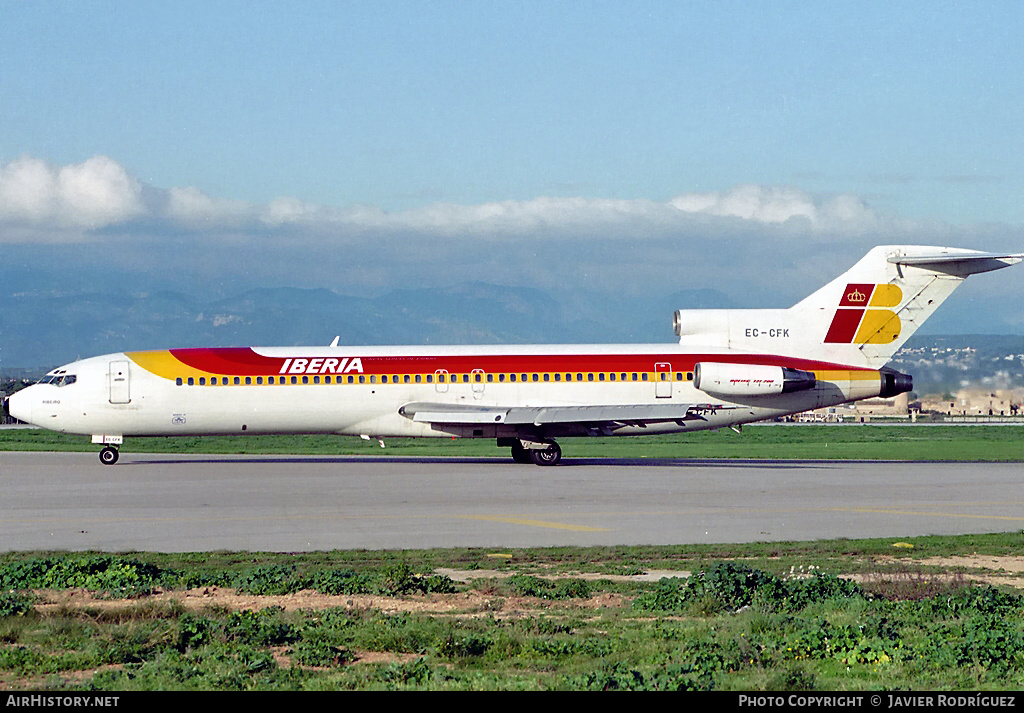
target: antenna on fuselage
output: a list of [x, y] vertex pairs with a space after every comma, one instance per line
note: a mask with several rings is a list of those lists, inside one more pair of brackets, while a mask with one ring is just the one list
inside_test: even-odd
[[335, 337], [330, 345], [330, 347], [337, 347], [339, 343], [340, 337], [340, 335], [339, 335]]

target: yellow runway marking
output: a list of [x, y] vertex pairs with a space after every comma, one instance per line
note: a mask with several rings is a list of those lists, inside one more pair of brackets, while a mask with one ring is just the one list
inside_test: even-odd
[[89, 518], [84, 519], [70, 518], [24, 518], [8, 520], [5, 522], [23, 524], [68, 525], [126, 523], [173, 523], [206, 522], [297, 521], [310, 520], [365, 520], [388, 519], [411, 520], [466, 519], [497, 522], [580, 532], [607, 532], [611, 529], [539, 520], [519, 517], [495, 515], [455, 515], [449, 516], [419, 515], [396, 516], [392, 515], [329, 515], [263, 516], [259, 515], [236, 517], [214, 517], [210, 518], [186, 516], [180, 517]]
[[524, 525], [536, 527], [584, 532], [606, 532], [610, 529], [537, 520], [505, 516], [491, 515], [464, 515], [462, 516], [456, 516], [462, 519], [468, 519]]
[[851, 507], [847, 508], [832, 508], [831, 511], [842, 512], [883, 514], [917, 516], [922, 516], [979, 519], [989, 519], [1013, 521], [1024, 521], [1024, 516], [993, 515], [941, 512], [918, 510], [906, 510], [883, 508], [866, 508]]

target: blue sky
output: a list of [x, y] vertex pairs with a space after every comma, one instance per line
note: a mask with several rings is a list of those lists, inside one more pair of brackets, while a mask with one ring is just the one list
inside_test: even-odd
[[[785, 299], [797, 298], [877, 242], [932, 242], [994, 250], [1024, 250], [1024, 55], [1022, 2], [871, 2], [10, 2], [0, 0], [0, 240], [22, 266], [53, 244], [72, 246], [86, 263], [96, 244], [130, 247], [120, 267], [139, 276], [155, 266], [190, 269], [174, 260], [197, 246], [232, 245], [232, 260], [211, 259], [208, 275], [223, 275], [242, 266], [253, 279], [352, 290], [449, 280], [452, 264], [461, 275], [544, 287], [624, 280], [670, 291], [682, 255], [704, 254], [684, 286], [701, 287], [742, 276], [751, 289], [768, 285], [763, 265], [776, 258]], [[283, 241], [310, 253], [345, 251], [358, 262], [295, 257], [284, 262]], [[552, 248], [572, 256], [557, 277], [542, 268]], [[521, 255], [517, 267], [485, 254]], [[627, 259], [624, 244], [649, 255]], [[797, 251], [806, 259], [771, 257]]]

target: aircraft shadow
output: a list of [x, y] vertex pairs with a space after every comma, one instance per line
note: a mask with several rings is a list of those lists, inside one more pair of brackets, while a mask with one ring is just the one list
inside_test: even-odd
[[[121, 461], [125, 465], [213, 464], [364, 464], [375, 463], [398, 464], [506, 465], [523, 469], [534, 468], [539, 473], [552, 471], [529, 464], [519, 465], [504, 457], [349, 456], [293, 456], [239, 455], [222, 457], [197, 456], [193, 457], [181, 456], [166, 458], [135, 458], [130, 456]], [[839, 463], [849, 461], [739, 459], [635, 458], [565, 458], [553, 469], [580, 467], [639, 467], [654, 468], [673, 467], [785, 469], [804, 468], [828, 469]]]

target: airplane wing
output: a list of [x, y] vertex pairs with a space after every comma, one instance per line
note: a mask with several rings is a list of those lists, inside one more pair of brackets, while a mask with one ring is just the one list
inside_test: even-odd
[[706, 416], [721, 410], [736, 408], [712, 404], [627, 404], [611, 405], [510, 407], [428, 403], [409, 403], [399, 409], [399, 413], [413, 421], [443, 425], [497, 424], [531, 427], [577, 425], [607, 433], [623, 426], [645, 426], [652, 423], [675, 422], [680, 425], [687, 421], [707, 421]]

